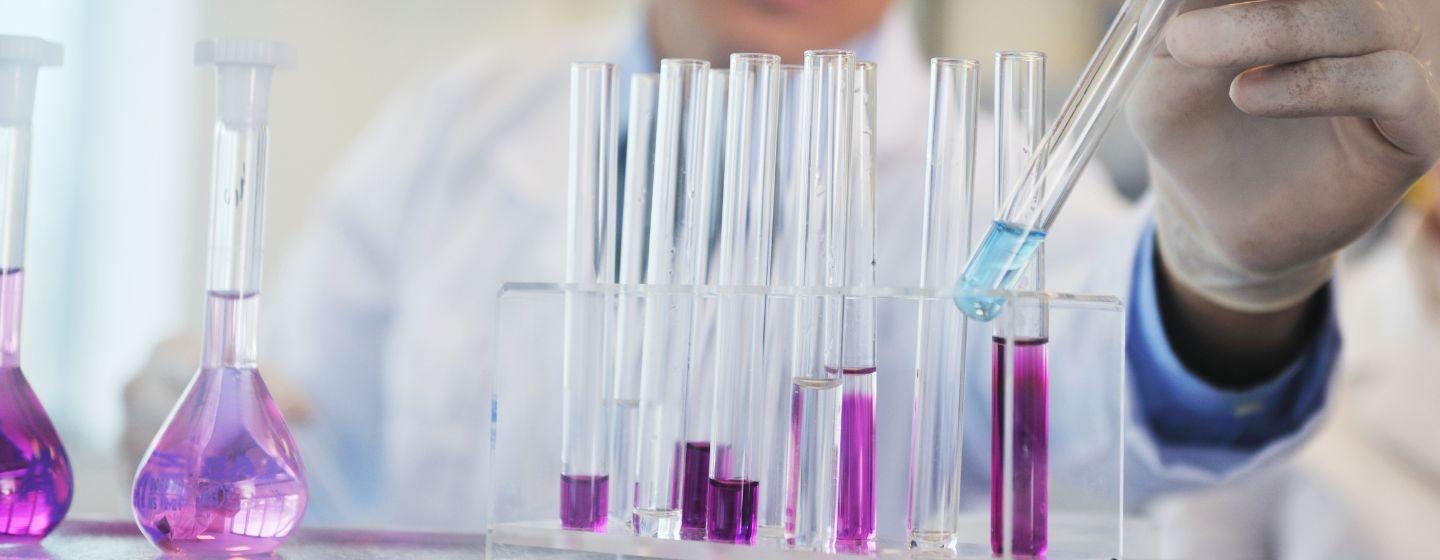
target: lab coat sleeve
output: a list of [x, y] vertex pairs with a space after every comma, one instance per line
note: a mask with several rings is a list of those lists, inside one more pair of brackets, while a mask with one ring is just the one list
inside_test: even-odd
[[1325, 288], [1322, 326], [1302, 352], [1275, 380], [1249, 390], [1231, 391], [1212, 386], [1184, 367], [1171, 346], [1161, 319], [1156, 287], [1153, 225], [1145, 225], [1135, 252], [1128, 314], [1127, 353], [1131, 394], [1135, 401], [1127, 444], [1135, 468], [1127, 483], [1127, 499], [1142, 500], [1160, 490], [1172, 490], [1216, 484], [1241, 475], [1293, 450], [1317, 424], [1340, 350], [1340, 335], [1330, 286]]

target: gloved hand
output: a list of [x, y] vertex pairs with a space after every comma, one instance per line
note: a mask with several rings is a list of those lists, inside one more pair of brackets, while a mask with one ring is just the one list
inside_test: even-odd
[[1432, 0], [1265, 0], [1238, 3], [1222, 0], [1190, 0], [1167, 30], [1167, 42], [1130, 99], [1132, 123], [1150, 153], [1153, 184], [1157, 192], [1156, 220], [1158, 251], [1169, 276], [1210, 302], [1234, 311], [1262, 313], [1287, 309], [1309, 298], [1331, 275], [1335, 253], [1380, 221], [1440, 155], [1440, 92], [1431, 69], [1420, 61], [1424, 27], [1415, 3]]

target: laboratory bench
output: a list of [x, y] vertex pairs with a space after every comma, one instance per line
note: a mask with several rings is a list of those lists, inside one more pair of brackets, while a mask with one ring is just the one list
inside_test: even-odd
[[[272, 557], [286, 560], [415, 559], [433, 559], [438, 560], [483, 558], [485, 553], [485, 537], [481, 535], [468, 535], [306, 528], [301, 527]], [[22, 547], [0, 548], [0, 560], [124, 560], [165, 558], [158, 550], [143, 537], [133, 521], [110, 521], [71, 519], [61, 524], [56, 531], [39, 544]]]

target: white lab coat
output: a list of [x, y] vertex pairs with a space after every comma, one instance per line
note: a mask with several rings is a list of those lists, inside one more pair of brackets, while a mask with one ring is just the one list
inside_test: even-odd
[[[444, 530], [482, 530], [485, 524], [487, 369], [492, 362], [495, 293], [505, 280], [559, 281], [563, 273], [568, 63], [578, 60], [623, 61], [642, 28], [629, 25], [591, 31], [558, 44], [512, 45], [473, 56], [448, 73], [399, 97], [376, 121], [339, 166], [319, 210], [291, 254], [282, 280], [268, 304], [266, 323], [273, 335], [265, 352], [284, 371], [293, 372], [314, 397], [315, 425], [298, 433], [311, 472], [313, 521], [386, 524]], [[907, 12], [896, 10], [870, 40], [879, 74], [879, 285], [908, 287], [918, 282], [928, 79]], [[1132, 262], [1144, 215], [1130, 210], [1099, 173], [1088, 173], [1047, 241], [1051, 289], [1128, 297]], [[892, 342], [880, 339], [879, 471], [903, 472], [908, 455], [912, 371], [913, 341]], [[1139, 501], [1156, 489], [1218, 480], [1294, 444], [1288, 439], [1259, 454], [1243, 454], [1220, 468], [1167, 461], [1141, 427], [1131, 427], [1124, 445], [1130, 456], [1128, 498]], [[1115, 433], [1093, 433], [1096, 423], [1115, 413], [1121, 388], [1099, 376], [1091, 379], [1051, 379], [1054, 397], [1094, 403], [1089, 416], [1052, 419], [1053, 441], [1120, 451]], [[879, 521], [882, 534], [896, 534], [904, 528], [904, 481], [881, 481]], [[989, 122], [982, 123], [976, 198], [979, 208], [992, 208]], [[985, 461], [987, 435], [972, 421], [966, 460]], [[881, 318], [881, 324], [913, 324], [913, 317]], [[971, 407], [968, 418], [984, 419], [981, 407]], [[989, 53], [966, 53], [986, 60]]]
[[1199, 558], [1313, 560], [1406, 560], [1435, 557], [1433, 528], [1440, 526], [1440, 410], [1434, 404], [1440, 393], [1440, 244], [1421, 231], [1418, 217], [1404, 211], [1370, 255], [1342, 271], [1338, 294], [1341, 325], [1347, 339], [1333, 406], [1322, 428], [1292, 464], [1266, 470], [1220, 489], [1171, 497], [1156, 505], [1166, 558]]

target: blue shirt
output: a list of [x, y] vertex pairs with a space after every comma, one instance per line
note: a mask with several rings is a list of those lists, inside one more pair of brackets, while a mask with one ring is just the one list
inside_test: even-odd
[[1332, 288], [1327, 284], [1323, 297], [1324, 317], [1321, 328], [1296, 360], [1277, 377], [1252, 389], [1237, 391], [1215, 387], [1188, 370], [1172, 349], [1160, 314], [1155, 277], [1155, 237], [1153, 225], [1142, 234], [1135, 258], [1128, 319], [1127, 350], [1133, 385], [1140, 403], [1141, 419], [1160, 445], [1175, 453], [1185, 454], [1186, 449], [1225, 448], [1235, 451], [1251, 451], [1297, 433], [1324, 403], [1328, 382], [1337, 362], [1341, 341]]

